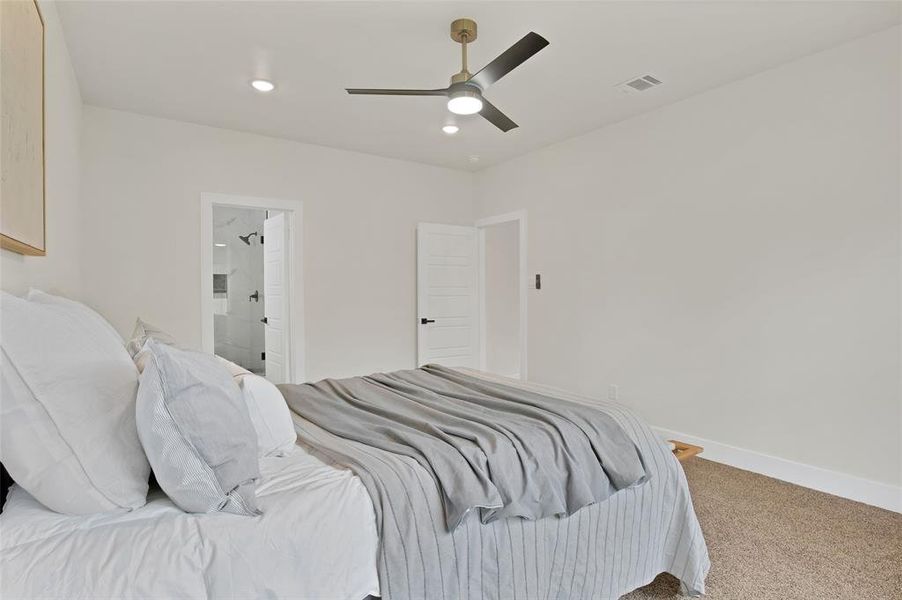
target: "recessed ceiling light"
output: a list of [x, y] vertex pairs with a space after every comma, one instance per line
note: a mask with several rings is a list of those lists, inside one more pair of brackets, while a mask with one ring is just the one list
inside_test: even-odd
[[214, 246], [219, 247], [225, 247], [228, 245], [224, 243], [214, 243]]
[[263, 92], [269, 92], [274, 90], [275, 86], [273, 83], [267, 80], [258, 79], [251, 82], [251, 86], [258, 91]]
[[452, 135], [456, 134], [459, 130], [459, 126], [452, 124], [447, 124], [442, 127], [442, 131], [447, 134]]

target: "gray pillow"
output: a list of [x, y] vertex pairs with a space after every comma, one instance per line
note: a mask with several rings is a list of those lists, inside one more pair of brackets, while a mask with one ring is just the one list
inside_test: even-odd
[[240, 390], [228, 371], [215, 356], [176, 348], [150, 339], [145, 346], [147, 356], [146, 367], [140, 379], [136, 408], [136, 419], [139, 437], [159, 485], [177, 505], [187, 512], [198, 513], [220, 511], [244, 515], [260, 514], [256, 507], [255, 490], [259, 472], [256, 434]]

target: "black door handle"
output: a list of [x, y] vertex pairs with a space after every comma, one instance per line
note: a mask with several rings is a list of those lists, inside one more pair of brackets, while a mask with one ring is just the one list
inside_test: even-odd
[[266, 324], [268, 323], [268, 318], [266, 317], [262, 317], [264, 318], [260, 319], [260, 322]]
[[420, 323], [424, 325], [435, 322], [435, 320], [426, 318], [421, 318], [420, 321]]

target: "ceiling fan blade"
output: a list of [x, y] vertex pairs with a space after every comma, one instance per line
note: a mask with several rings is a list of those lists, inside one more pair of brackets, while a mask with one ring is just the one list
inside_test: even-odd
[[549, 44], [547, 40], [534, 32], [530, 32], [470, 78], [468, 82], [477, 84], [483, 90], [500, 79], [515, 68], [530, 58]]
[[443, 96], [447, 95], [447, 89], [420, 90], [414, 89], [367, 89], [351, 88], [346, 90], [349, 94], [370, 95], [416, 96]]
[[479, 114], [484, 118], [504, 132], [505, 132], [518, 127], [518, 125], [483, 97], [483, 107]]

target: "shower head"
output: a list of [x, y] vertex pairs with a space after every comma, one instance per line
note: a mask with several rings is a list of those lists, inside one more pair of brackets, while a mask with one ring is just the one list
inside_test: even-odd
[[239, 239], [245, 243], [245, 244], [250, 245], [250, 238], [258, 235], [258, 232], [253, 232], [244, 236], [238, 235]]

